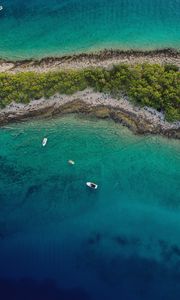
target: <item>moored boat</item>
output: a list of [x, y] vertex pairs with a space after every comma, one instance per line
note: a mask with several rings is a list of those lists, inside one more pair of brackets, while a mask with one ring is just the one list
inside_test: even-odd
[[42, 142], [42, 145], [43, 147], [46, 146], [47, 142], [48, 139], [46, 138], [44, 138]]
[[68, 163], [72, 165], [76, 164], [74, 163], [76, 162], [72, 160], [68, 160]]
[[92, 182], [86, 182], [86, 184], [89, 188], [96, 189], [98, 188], [98, 185]]

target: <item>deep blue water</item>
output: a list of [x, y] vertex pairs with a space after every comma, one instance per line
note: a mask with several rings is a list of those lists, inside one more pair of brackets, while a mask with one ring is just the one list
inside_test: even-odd
[[[36, 121], [8, 126], [0, 131], [0, 281], [0, 294], [2, 300], [65, 300], [98, 300], [102, 299], [148, 300], [180, 300], [180, 192], [179, 188], [180, 176], [180, 146], [179, 141], [165, 139], [157, 136], [137, 137], [125, 128], [110, 121], [85, 120], [75, 116], [68, 116], [52, 120]], [[99, 183], [99, 190], [93, 191], [86, 188], [85, 182], [90, 180]], [[43, 149], [41, 142], [44, 136], [48, 137], [48, 144]], [[74, 166], [67, 165], [68, 158], [76, 161]]]
[[149, 49], [169, 47], [180, 48], [180, 0], [49, 0], [1, 0], [0, 3], [4, 8], [0, 13], [0, 26], [1, 30], [0, 39], [0, 57], [18, 59], [22, 58], [37, 57], [94, 50], [105, 48], [138, 49]]

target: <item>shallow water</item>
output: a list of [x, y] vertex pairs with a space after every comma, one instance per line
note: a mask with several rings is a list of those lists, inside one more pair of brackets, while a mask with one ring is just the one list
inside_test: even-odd
[[0, 3], [4, 8], [0, 13], [0, 57], [16, 59], [34, 57], [40, 57], [50, 55], [55, 55], [101, 49], [105, 48], [138, 49], [149, 49], [169, 47], [180, 48], [180, 0], [78, 0], [53, 0], [49, 1], [45, 0], [1, 0]]
[[[180, 171], [180, 145], [178, 141], [152, 136], [139, 137], [132, 134], [128, 129], [110, 121], [86, 120], [73, 115], [51, 120], [36, 121], [12, 125], [0, 130], [0, 278], [0, 291], [3, 300], [16, 299], [50, 300], [61, 299], [71, 300], [78, 299], [121, 299], [145, 300], [155, 299], [176, 300], [180, 299], [180, 287], [179, 283], [180, 273], [180, 193], [179, 189]], [[98, 190], [89, 190], [85, 185], [85, 181], [93, 181], [99, 184]], [[41, 142], [44, 136], [48, 137], [48, 144], [43, 149]], [[75, 166], [68, 165], [69, 158], [75, 160]]]

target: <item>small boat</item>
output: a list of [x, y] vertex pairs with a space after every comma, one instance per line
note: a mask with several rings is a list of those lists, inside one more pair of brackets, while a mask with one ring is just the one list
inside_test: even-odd
[[47, 142], [48, 139], [46, 138], [44, 138], [42, 142], [42, 145], [43, 147], [46, 146]]
[[0, 11], [3, 10], [3, 6], [0, 6]]
[[68, 163], [72, 165], [74, 165], [76, 163], [72, 160], [68, 160]]
[[96, 189], [98, 188], [98, 185], [92, 182], [86, 182], [86, 184], [89, 188]]

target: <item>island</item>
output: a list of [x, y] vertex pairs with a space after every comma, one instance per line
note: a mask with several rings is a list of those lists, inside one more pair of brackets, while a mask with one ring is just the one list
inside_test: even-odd
[[136, 133], [146, 133], [161, 134], [169, 137], [180, 138], [180, 54], [177, 50], [169, 49], [164, 50], [144, 51], [134, 51], [106, 50], [95, 53], [84, 53], [71, 56], [55, 57], [49, 57], [38, 60], [26, 60], [16, 61], [0, 60], [0, 124], [3, 125], [13, 121], [18, 121], [36, 117], [47, 117], [59, 114], [76, 113], [81, 113], [95, 116], [101, 118], [111, 118], [127, 126]]

